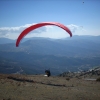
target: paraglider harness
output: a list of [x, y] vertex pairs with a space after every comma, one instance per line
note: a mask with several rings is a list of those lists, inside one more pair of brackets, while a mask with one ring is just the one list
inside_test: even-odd
[[48, 77], [51, 76], [50, 70], [45, 70], [45, 72]]

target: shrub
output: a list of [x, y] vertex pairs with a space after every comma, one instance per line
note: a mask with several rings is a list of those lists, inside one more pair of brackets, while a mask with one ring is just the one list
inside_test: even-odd
[[65, 79], [69, 81], [71, 79], [68, 77]]
[[100, 77], [99, 77], [95, 80], [98, 81], [100, 82]]

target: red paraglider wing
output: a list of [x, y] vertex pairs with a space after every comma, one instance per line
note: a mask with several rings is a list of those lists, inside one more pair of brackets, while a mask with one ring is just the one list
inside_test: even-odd
[[39, 23], [31, 26], [27, 28], [21, 33], [17, 39], [16, 43], [16, 47], [18, 47], [19, 44], [23, 37], [29, 33], [31, 31], [40, 27], [48, 25], [54, 25], [59, 27], [63, 29], [67, 32], [69, 33], [70, 37], [72, 37], [72, 34], [69, 28], [60, 23], [54, 22], [42, 22], [44, 23]]

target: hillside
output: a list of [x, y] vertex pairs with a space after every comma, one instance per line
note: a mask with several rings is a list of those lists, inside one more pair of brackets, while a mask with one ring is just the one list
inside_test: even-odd
[[61, 73], [65, 71], [79, 71], [79, 69], [83, 70], [87, 70], [94, 67], [99, 67], [100, 65], [100, 36], [73, 36], [72, 38], [58, 39], [40, 38], [34, 38], [28, 39], [28, 38], [24, 40], [20, 43], [19, 47], [15, 47], [15, 43], [9, 43], [3, 44], [5, 43], [0, 44], [0, 73], [18, 73], [35, 74], [39, 74], [44, 73], [45, 68], [46, 69], [50, 69], [53, 75], [56, 75]]
[[100, 78], [100, 67], [97, 67], [90, 69], [86, 71], [82, 70], [81, 70], [77, 72], [67, 72], [69, 71], [65, 72], [64, 72], [58, 75], [58, 76], [62, 77], [75, 78], [79, 78], [77, 79], [82, 78], [92, 79], [90, 78], [94, 79], [92, 78], [97, 79], [99, 76]]
[[98, 81], [92, 80], [89, 81], [84, 79], [85, 78], [70, 78], [70, 80], [69, 80], [65, 77], [58, 77], [56, 76], [46, 77], [43, 75], [30, 75], [6, 74], [0, 74], [0, 100], [100, 100], [100, 94], [99, 96], [100, 90], [100, 83]]

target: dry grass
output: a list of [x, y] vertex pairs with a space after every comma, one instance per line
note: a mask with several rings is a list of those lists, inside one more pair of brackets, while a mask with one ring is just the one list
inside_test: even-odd
[[[0, 77], [0, 100], [100, 100], [100, 82], [94, 81], [88, 81], [81, 79], [72, 78], [69, 80], [66, 79], [66, 77], [52, 77], [54, 76], [49, 77], [45, 77], [42, 75], [5, 75], [1, 74]], [[14, 80], [7, 77], [12, 77], [17, 79], [21, 79], [20, 81]], [[34, 82], [26, 81], [28, 80], [32, 80]]]

